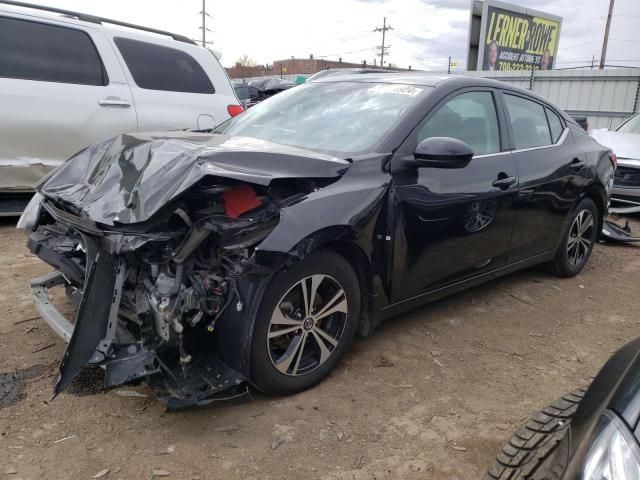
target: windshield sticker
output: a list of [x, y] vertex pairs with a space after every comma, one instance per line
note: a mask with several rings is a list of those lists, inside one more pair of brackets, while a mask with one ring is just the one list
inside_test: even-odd
[[423, 88], [415, 86], [410, 85], [392, 84], [379, 84], [374, 86], [369, 89], [370, 92], [379, 93], [392, 93], [405, 95], [412, 96], [417, 96], [421, 91], [422, 93]]

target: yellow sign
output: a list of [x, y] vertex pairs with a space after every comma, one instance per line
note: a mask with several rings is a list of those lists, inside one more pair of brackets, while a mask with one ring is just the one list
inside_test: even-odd
[[488, 5], [487, 14], [486, 35], [484, 39], [483, 70], [542, 70], [551, 69], [556, 56], [560, 26], [560, 21], [508, 10], [492, 5]]

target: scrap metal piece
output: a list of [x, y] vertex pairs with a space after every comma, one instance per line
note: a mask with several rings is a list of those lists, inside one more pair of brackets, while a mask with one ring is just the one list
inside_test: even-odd
[[[75, 327], [59, 368], [60, 373], [54, 389], [54, 397], [67, 387], [87, 363], [95, 360], [97, 348], [104, 356], [107, 341], [115, 339], [116, 322], [114, 310], [117, 314], [121, 297], [122, 285], [127, 270], [123, 267], [123, 260], [98, 250], [94, 240], [87, 236], [85, 242], [87, 246], [88, 256], [91, 260], [87, 273], [84, 291], [76, 317]], [[108, 333], [112, 333], [114, 338], [109, 338]]]
[[66, 319], [51, 303], [48, 297], [46, 290], [55, 286], [61, 286], [67, 284], [61, 272], [55, 271], [43, 276], [35, 278], [30, 281], [30, 285], [36, 309], [40, 315], [54, 332], [64, 339], [67, 344], [70, 341], [74, 328], [73, 324]]
[[602, 239], [609, 242], [618, 243], [625, 243], [640, 242], [640, 237], [635, 237], [631, 235], [631, 230], [627, 221], [623, 227], [611, 221], [605, 220], [602, 230]]
[[105, 365], [105, 387], [109, 387], [126, 383], [139, 378], [142, 378], [160, 371], [159, 366], [155, 363], [155, 354], [144, 348], [141, 342], [124, 345], [114, 345], [113, 352], [110, 356], [109, 360]]

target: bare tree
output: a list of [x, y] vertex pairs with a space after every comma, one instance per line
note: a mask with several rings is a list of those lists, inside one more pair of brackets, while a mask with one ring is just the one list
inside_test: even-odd
[[257, 64], [257, 62], [251, 58], [246, 54], [244, 54], [236, 60], [236, 64], [242, 67], [255, 67]]

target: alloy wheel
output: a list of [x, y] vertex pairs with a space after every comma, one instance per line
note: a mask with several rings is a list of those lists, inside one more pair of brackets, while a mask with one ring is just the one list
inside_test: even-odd
[[305, 375], [323, 365], [337, 348], [345, 329], [348, 312], [348, 301], [344, 290], [338, 281], [329, 275], [317, 274], [301, 279], [285, 293], [277, 304], [271, 316], [267, 338], [267, 345], [271, 362], [280, 373], [293, 376]]
[[584, 262], [590, 250], [593, 239], [594, 218], [591, 212], [585, 209], [579, 212], [575, 218], [570, 229], [567, 244], [567, 256], [569, 263], [573, 266], [579, 265]]

